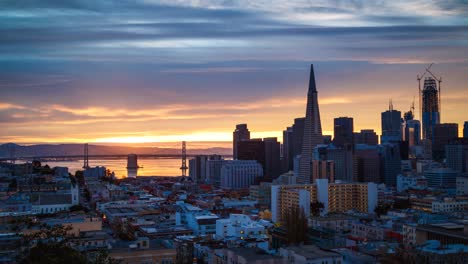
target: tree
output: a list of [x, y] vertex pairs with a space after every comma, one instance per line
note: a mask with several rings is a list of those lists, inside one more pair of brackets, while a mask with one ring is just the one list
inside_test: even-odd
[[42, 225], [40, 230], [28, 235], [24, 235], [21, 242], [23, 251], [20, 255], [19, 263], [27, 263], [36, 264], [49, 263], [53, 264], [57, 263], [75, 263], [79, 264], [83, 263], [87, 263], [85, 256], [78, 251], [68, 246], [67, 233], [71, 230], [71, 226], [64, 226], [58, 225], [52, 226]]
[[320, 210], [324, 208], [324, 204], [322, 202], [316, 201], [315, 202], [311, 202], [310, 207], [310, 209], [311, 215], [315, 216], [319, 216], [320, 214]]
[[102, 249], [92, 256], [88, 256], [88, 263], [91, 264], [114, 264], [121, 263], [121, 261], [113, 259], [109, 256], [109, 254], [107, 250]]
[[36, 245], [29, 250], [29, 254], [27, 255], [18, 262], [21, 264], [25, 263], [32, 264], [57, 264], [66, 263], [83, 264], [87, 263], [86, 257], [78, 251], [68, 246], [63, 243], [57, 242], [49, 242], [45, 243], [40, 241]]
[[82, 211], [86, 213], [89, 212], [89, 209], [85, 207], [80, 204], [76, 205], [71, 206], [69, 210], [71, 211], [69, 212], [73, 212]]
[[287, 236], [289, 244], [298, 244], [306, 241], [307, 237], [307, 228], [308, 226], [306, 217], [303, 208], [292, 207], [286, 216], [285, 222], [285, 226], [287, 230]]
[[75, 176], [75, 177], [78, 181], [78, 183], [82, 186], [84, 186], [85, 182], [83, 171], [79, 170], [80, 171], [76, 171]]
[[114, 264], [119, 262], [111, 258], [108, 254], [107, 250], [101, 250], [95, 254], [88, 256], [69, 246], [68, 234], [71, 229], [71, 226], [64, 226], [58, 225], [52, 226], [42, 225], [40, 231], [28, 235], [24, 235], [21, 241], [22, 251], [18, 258], [18, 263], [23, 264], [56, 264], [67, 263], [80, 264], [84, 263], [99, 264]]
[[387, 203], [379, 203], [374, 210], [374, 211], [379, 218], [380, 218], [381, 215], [385, 215], [391, 207], [391, 205]]

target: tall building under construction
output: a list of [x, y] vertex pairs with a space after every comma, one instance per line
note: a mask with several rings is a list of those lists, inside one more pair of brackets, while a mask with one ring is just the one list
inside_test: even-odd
[[431, 77], [427, 77], [424, 81], [424, 86], [421, 92], [422, 102], [422, 118], [423, 134], [423, 138], [429, 140], [434, 141], [434, 133], [433, 133], [435, 125], [440, 123], [440, 103], [439, 96], [440, 96], [436, 80]]

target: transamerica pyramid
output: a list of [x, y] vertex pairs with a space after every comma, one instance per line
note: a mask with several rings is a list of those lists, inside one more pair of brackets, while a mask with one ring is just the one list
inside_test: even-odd
[[302, 151], [300, 162], [298, 181], [300, 183], [310, 183], [311, 179], [311, 167], [313, 152], [314, 147], [319, 144], [323, 143], [322, 131], [320, 117], [317, 92], [315, 80], [313, 64], [312, 63], [310, 71], [310, 75], [308, 91], [306, 111], [304, 127], [304, 133]]

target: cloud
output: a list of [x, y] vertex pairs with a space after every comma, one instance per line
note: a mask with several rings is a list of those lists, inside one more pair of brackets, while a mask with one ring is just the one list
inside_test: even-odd
[[13, 109], [25, 109], [26, 107], [20, 105], [8, 103], [0, 102], [0, 110]]
[[[468, 46], [468, 11], [465, 1], [324, 1], [238, 0], [156, 1], [148, 0], [60, 1], [56, 0], [34, 1], [4, 0], [0, 13], [0, 121], [5, 127], [0, 136], [14, 135], [27, 137], [39, 133], [65, 139], [66, 133], [83, 134], [91, 125], [96, 134], [111, 130], [125, 131], [125, 135], [99, 135], [104, 138], [125, 136], [132, 132], [163, 131], [176, 134], [182, 130], [205, 131], [203, 125], [214, 131], [230, 131], [232, 123], [242, 120], [258, 125], [257, 131], [279, 131], [304, 112], [308, 64], [316, 63], [321, 108], [328, 121], [335, 115], [348, 113], [350, 108], [365, 120], [378, 126], [378, 112], [386, 106], [387, 97], [401, 98], [402, 104], [412, 100], [415, 75], [428, 63], [436, 62], [447, 83], [447, 94], [458, 94], [465, 89]], [[459, 107], [467, 104], [447, 98], [447, 107]], [[37, 129], [37, 120], [46, 125]]]

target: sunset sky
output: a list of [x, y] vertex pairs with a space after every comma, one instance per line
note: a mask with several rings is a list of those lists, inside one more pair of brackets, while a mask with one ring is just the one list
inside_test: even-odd
[[305, 108], [309, 67], [312, 62], [315, 68], [322, 124], [324, 134], [332, 134], [334, 117], [345, 116], [354, 117], [355, 130], [370, 128], [380, 133], [380, 113], [388, 108], [388, 100], [392, 98], [395, 110], [408, 111], [414, 98], [418, 108], [417, 77], [431, 62], [433, 72], [442, 76], [442, 123], [459, 123], [460, 135], [468, 114], [468, 4], [464, 1], [374, 1], [192, 0], [64, 1], [56, 0], [34, 1], [2, 0], [0, 4], [0, 143], [124, 142], [197, 141], [230, 141], [236, 123], [247, 123], [253, 137], [277, 136], [298, 117], [305, 115]]

